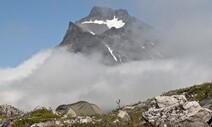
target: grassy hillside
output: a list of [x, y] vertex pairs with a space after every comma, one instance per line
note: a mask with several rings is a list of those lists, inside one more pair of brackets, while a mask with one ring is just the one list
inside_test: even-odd
[[184, 94], [189, 101], [200, 101], [204, 99], [212, 98], [212, 82], [207, 82], [205, 83], [204, 83], [200, 85], [196, 85], [186, 88], [179, 89], [170, 91], [166, 93], [162, 94], [167, 96], [179, 94]]
[[[133, 105], [126, 106], [122, 107], [120, 107], [107, 114], [95, 116], [91, 117], [96, 120], [95, 121], [94, 123], [81, 124], [79, 123], [72, 124], [72, 127], [153, 127], [151, 124], [147, 123], [141, 123], [145, 121], [142, 117], [142, 113], [148, 110], [148, 108], [152, 106], [154, 102], [154, 99], [150, 99], [144, 102], [139, 102]], [[174, 95], [184, 94], [189, 101], [200, 101], [205, 99], [212, 98], [212, 82], [208, 82], [198, 85], [196, 85], [186, 88], [179, 89], [170, 91], [163, 94], [167, 96]], [[27, 115], [20, 119], [13, 122], [12, 127], [20, 127], [28, 125], [32, 125], [32, 124], [41, 122], [52, 121], [56, 119], [62, 122], [68, 119], [70, 118], [68, 118], [64, 119], [59, 116], [55, 115], [51, 110], [41, 109], [30, 112], [28, 115]], [[123, 120], [117, 116], [119, 109], [126, 111], [128, 113], [130, 120], [126, 121]], [[48, 127], [59, 127], [59, 125], [52, 125]], [[69, 127], [69, 125], [64, 124], [63, 127]], [[114, 121], [118, 121], [119, 122], [114, 122]]]

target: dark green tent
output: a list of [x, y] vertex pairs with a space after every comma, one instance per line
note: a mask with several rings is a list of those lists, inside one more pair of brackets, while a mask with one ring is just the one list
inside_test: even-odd
[[100, 108], [96, 105], [91, 103], [89, 103], [85, 101], [81, 101], [71, 104], [65, 105], [61, 105], [56, 108], [56, 112], [59, 114], [65, 116], [63, 115], [67, 115], [69, 117], [86, 116], [89, 116], [97, 114], [102, 114], [102, 112]]

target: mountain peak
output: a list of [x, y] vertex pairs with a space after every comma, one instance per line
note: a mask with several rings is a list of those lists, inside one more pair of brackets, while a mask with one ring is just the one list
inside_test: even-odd
[[110, 19], [114, 17], [114, 16], [119, 17], [128, 17], [129, 15], [127, 11], [128, 10], [122, 9], [114, 10], [111, 8], [104, 7], [94, 6], [91, 11], [89, 15], [89, 17], [100, 17], [104, 19]]
[[91, 11], [89, 15], [90, 17], [97, 16], [104, 16], [113, 15], [114, 11], [110, 8], [102, 7], [94, 6]]
[[70, 22], [69, 27], [67, 31], [63, 40], [60, 45], [68, 47], [69, 51], [74, 52], [78, 52], [82, 53], [86, 55], [92, 55], [97, 53], [98, 55], [102, 56], [102, 62], [106, 64], [110, 64], [123, 63], [128, 61], [137, 60], [142, 60], [156, 58], [161, 58], [161, 54], [154, 49], [155, 44], [154, 38], [150, 37], [152, 29], [148, 25], [137, 19], [129, 15], [125, 9], [119, 9], [115, 10], [110, 8], [94, 6], [89, 15], [79, 20], [74, 23]]

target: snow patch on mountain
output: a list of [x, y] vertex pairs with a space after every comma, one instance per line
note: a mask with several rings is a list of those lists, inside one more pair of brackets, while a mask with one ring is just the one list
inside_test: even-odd
[[113, 53], [113, 50], [107, 45], [105, 46], [109, 49], [108, 50], [116, 62], [118, 61], [116, 57]]
[[89, 34], [90, 33], [93, 35], [95, 35], [95, 33], [89, 30]]
[[163, 58], [163, 56], [160, 52], [156, 51], [157, 55], [162, 58]]
[[90, 23], [95, 24], [103, 24], [107, 25], [107, 26], [109, 29], [113, 27], [117, 28], [117, 29], [122, 27], [126, 24], [121, 20], [117, 20], [119, 19], [115, 16], [114, 17], [112, 20], [107, 20], [105, 21], [101, 20], [97, 20], [97, 19], [93, 21], [92, 20], [88, 21], [85, 21], [81, 23], [84, 24], [92, 24]]
[[122, 60], [120, 55], [119, 54], [119, 59], [121, 64], [123, 64]]
[[142, 49], [146, 49], [145, 48], [142, 44], [141, 47]]

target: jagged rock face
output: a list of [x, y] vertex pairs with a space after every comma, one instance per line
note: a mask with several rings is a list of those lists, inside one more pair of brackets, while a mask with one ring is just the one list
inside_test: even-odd
[[[10, 105], [0, 105], [0, 117], [1, 115], [0, 122], [0, 127], [6, 127], [10, 126], [10, 124], [13, 120], [17, 119], [21, 116], [24, 115], [24, 112], [19, 109], [14, 107]], [[3, 118], [4, 117], [6, 118]]]
[[212, 98], [208, 98], [210, 99], [205, 99], [201, 101], [200, 100], [200, 105], [205, 108], [209, 108], [208, 109], [212, 110]]
[[157, 106], [154, 107], [149, 109], [148, 111], [143, 113], [143, 117], [149, 122], [153, 124], [154, 126], [165, 127], [209, 127], [211, 123], [212, 115], [212, 111], [208, 109], [204, 108], [201, 107], [198, 102], [194, 101], [190, 102], [187, 101], [184, 95], [175, 95], [171, 96], [163, 96], [155, 97], [156, 103]]
[[164, 108], [169, 106], [182, 104], [186, 102], [187, 100], [184, 95], [175, 95], [171, 96], [159, 96], [155, 97], [155, 98], [157, 105], [158, 108]]
[[10, 105], [0, 105], [0, 115], [5, 115], [3, 116], [11, 117], [19, 115], [22, 115], [23, 113], [23, 111], [19, 110], [19, 109], [14, 107]]
[[108, 8], [94, 7], [88, 16], [80, 20], [75, 23], [70, 22], [69, 27], [63, 40], [60, 45], [67, 47], [70, 51], [75, 53], [78, 52], [88, 55], [95, 54], [99, 54], [103, 57], [104, 63], [122, 63], [127, 61], [136, 60], [141, 60], [145, 59], [158, 58], [162, 57], [159, 52], [153, 48], [158, 44], [153, 38], [152, 33], [153, 28], [148, 25], [142, 22], [136, 18], [130, 16], [126, 10], [115, 10]]

